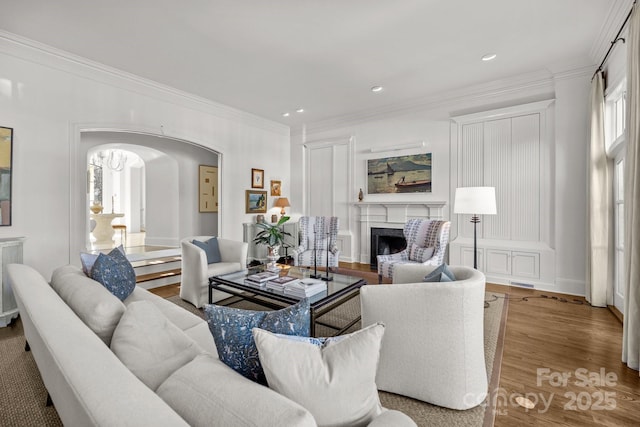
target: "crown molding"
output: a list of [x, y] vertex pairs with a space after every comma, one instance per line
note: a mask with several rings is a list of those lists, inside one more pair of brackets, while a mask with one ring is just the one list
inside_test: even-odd
[[586, 77], [591, 78], [598, 67], [595, 63], [590, 65], [585, 65], [570, 67], [564, 69], [560, 69], [551, 70], [554, 80], [560, 80], [573, 79], [577, 78]]
[[633, 0], [613, 0], [611, 4], [608, 14], [602, 26], [598, 35], [589, 52], [589, 56], [594, 63], [599, 65], [603, 59], [610, 45], [625, 19], [630, 10], [633, 5]]
[[0, 29], [0, 52], [12, 56], [57, 70], [73, 74], [79, 77], [118, 87], [122, 89], [192, 109], [218, 117], [279, 134], [288, 136], [290, 132], [289, 126], [192, 94], [124, 71], [21, 36]]
[[363, 111], [357, 113], [306, 124], [292, 128], [292, 135], [302, 135], [330, 130], [336, 128], [353, 125], [369, 121], [397, 116], [431, 109], [442, 108], [451, 109], [462, 104], [467, 104], [479, 101], [489, 103], [497, 98], [502, 98], [515, 95], [520, 96], [524, 92], [553, 92], [554, 88], [553, 76], [549, 70], [544, 69], [512, 77], [441, 93], [412, 99], [405, 102], [388, 105], [381, 108]]

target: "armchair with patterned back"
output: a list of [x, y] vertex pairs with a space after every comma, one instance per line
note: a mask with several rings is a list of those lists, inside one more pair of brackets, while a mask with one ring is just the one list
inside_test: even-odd
[[396, 264], [420, 264], [437, 266], [443, 263], [449, 238], [450, 222], [442, 220], [414, 219], [409, 219], [405, 225], [403, 231], [407, 244], [406, 248], [402, 251], [397, 253], [386, 255], [377, 255], [377, 261], [378, 279], [381, 284], [383, 277], [391, 279], [393, 276], [393, 269]]
[[[340, 254], [336, 241], [339, 228], [339, 218], [335, 217], [309, 216], [300, 217], [299, 224], [299, 246], [293, 250], [293, 255], [294, 265], [299, 266], [313, 266], [314, 262], [320, 267], [327, 266], [327, 255], [328, 257], [328, 267], [338, 267], [338, 263]], [[326, 246], [329, 245], [328, 252]]]

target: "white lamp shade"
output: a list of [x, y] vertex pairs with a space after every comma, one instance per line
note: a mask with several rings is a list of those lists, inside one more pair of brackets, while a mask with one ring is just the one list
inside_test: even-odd
[[486, 214], [493, 215], [497, 214], [495, 192], [495, 187], [462, 187], [455, 190], [454, 213], [459, 214], [486, 215]]

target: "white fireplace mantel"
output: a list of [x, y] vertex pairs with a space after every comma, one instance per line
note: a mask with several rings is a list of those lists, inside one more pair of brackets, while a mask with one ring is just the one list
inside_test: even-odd
[[394, 228], [402, 228], [408, 219], [416, 218], [431, 219], [444, 219], [444, 209], [447, 204], [445, 201], [364, 201], [353, 204], [360, 210], [356, 220], [360, 222], [360, 239], [359, 258], [361, 263], [369, 263], [370, 256], [371, 236], [371, 227]]

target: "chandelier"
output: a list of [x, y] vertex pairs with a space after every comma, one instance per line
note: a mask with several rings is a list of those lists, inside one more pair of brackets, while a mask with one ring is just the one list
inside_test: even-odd
[[90, 162], [96, 166], [102, 167], [105, 166], [114, 171], [119, 172], [123, 170], [126, 164], [127, 160], [127, 156], [124, 151], [120, 150], [113, 150], [109, 149], [111, 150], [100, 151], [92, 155]]

